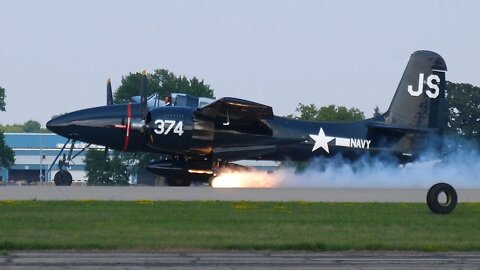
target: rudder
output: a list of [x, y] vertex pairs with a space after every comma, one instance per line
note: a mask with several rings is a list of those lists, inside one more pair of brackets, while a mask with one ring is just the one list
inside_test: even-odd
[[414, 129], [439, 131], [445, 127], [446, 123], [447, 109], [445, 99], [445, 91], [447, 66], [443, 58], [438, 53], [423, 50], [414, 52], [411, 56], [403, 75], [400, 81], [393, 99], [387, 112], [384, 114], [385, 120], [384, 124], [388, 126], [401, 127], [409, 129]]

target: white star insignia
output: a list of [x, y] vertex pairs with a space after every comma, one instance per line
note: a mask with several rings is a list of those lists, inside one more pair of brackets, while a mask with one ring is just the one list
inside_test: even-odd
[[320, 128], [318, 135], [309, 135], [315, 142], [312, 152], [313, 152], [319, 148], [320, 148], [324, 149], [328, 154], [329, 152], [329, 150], [328, 143], [334, 139], [335, 137], [326, 136], [323, 130], [323, 128]]

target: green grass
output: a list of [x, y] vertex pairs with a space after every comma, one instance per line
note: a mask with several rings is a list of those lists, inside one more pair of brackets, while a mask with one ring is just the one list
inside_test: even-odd
[[251, 202], [179, 202], [175, 201], [167, 202], [138, 201], [132, 202], [67, 201], [0, 201], [0, 250], [45, 249], [123, 249], [146, 250], [184, 249], [299, 250], [417, 250], [421, 251], [480, 250], [480, 204], [459, 204], [452, 214], [443, 216], [431, 214], [425, 204], [397, 203], [313, 203], [299, 202], [277, 203]]

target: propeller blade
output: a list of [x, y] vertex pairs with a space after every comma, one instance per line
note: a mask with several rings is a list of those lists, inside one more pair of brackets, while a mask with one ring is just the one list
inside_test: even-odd
[[146, 86], [147, 88], [147, 74], [146, 70], [144, 70], [142, 71], [141, 90], [140, 94], [141, 96], [141, 109], [142, 117], [144, 120], [148, 112]]
[[108, 157], [109, 148], [107, 147], [105, 147], [104, 152], [104, 159], [106, 160]]
[[107, 105], [112, 105], [113, 103], [113, 97], [111, 84], [111, 80], [109, 78], [107, 81]]

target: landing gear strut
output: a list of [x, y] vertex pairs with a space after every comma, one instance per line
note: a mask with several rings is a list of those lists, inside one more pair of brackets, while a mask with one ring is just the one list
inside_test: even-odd
[[71, 140], [71, 144], [67, 158], [65, 154], [63, 154], [63, 159], [59, 160], [58, 164], [59, 170], [54, 177], [54, 181], [55, 185], [60, 186], [68, 186], [72, 184], [72, 178], [73, 180], [71, 173], [67, 171], [70, 167], [70, 164], [74, 158], [81, 154], [84, 150], [90, 146], [88, 143], [82, 150], [77, 153], [72, 157], [73, 151], [75, 144], [75, 140], [68, 139], [61, 149], [59, 153], [54, 160], [48, 171], [49, 173], [52, 168], [56, 163], [58, 159], [65, 149], [65, 148]]

